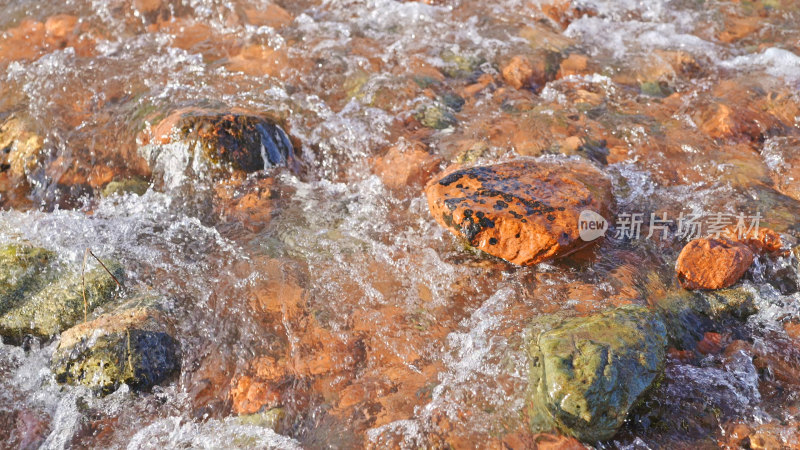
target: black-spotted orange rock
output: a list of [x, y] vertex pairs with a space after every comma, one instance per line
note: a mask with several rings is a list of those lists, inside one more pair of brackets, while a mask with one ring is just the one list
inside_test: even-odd
[[466, 239], [473, 246], [485, 252], [518, 265], [529, 265], [568, 254], [590, 244], [579, 238], [579, 217], [582, 210], [590, 209], [606, 217], [613, 201], [610, 181], [602, 172], [589, 163], [570, 159], [552, 159], [530, 160], [525, 159], [493, 165], [467, 168], [451, 168], [429, 183], [426, 189], [429, 208], [435, 219], [453, 233]]

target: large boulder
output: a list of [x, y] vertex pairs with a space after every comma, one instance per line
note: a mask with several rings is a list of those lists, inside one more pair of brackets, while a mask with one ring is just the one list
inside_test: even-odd
[[248, 173], [255, 172], [278, 166], [291, 166], [295, 160], [293, 146], [287, 134], [276, 122], [264, 116], [234, 113], [218, 113], [200, 110], [182, 110], [169, 115], [139, 139], [144, 144], [140, 149], [141, 155], [148, 160], [154, 174], [161, 176], [168, 187], [178, 186], [188, 171], [197, 174], [222, 174], [237, 171]]
[[466, 239], [474, 247], [515, 264], [530, 265], [571, 253], [589, 244], [581, 239], [579, 233], [579, 219], [581, 212], [588, 209], [607, 217], [613, 200], [610, 180], [589, 163], [573, 159], [548, 159], [532, 160], [524, 159], [495, 165], [466, 168], [451, 168], [429, 183], [426, 192], [429, 208], [434, 218], [451, 232]]
[[[64, 270], [49, 261], [53, 259], [53, 254], [46, 250], [33, 247], [10, 245], [0, 250], [0, 335], [17, 343], [25, 336], [29, 335], [44, 338], [49, 338], [74, 325], [82, 320], [97, 307], [114, 299], [117, 288], [117, 282], [103, 267], [97, 267], [87, 270], [85, 274], [85, 303], [84, 299], [84, 281], [80, 270]], [[124, 274], [120, 264], [105, 260], [105, 264], [118, 281], [122, 280]]]
[[628, 411], [658, 378], [662, 372], [665, 358], [666, 330], [658, 315], [641, 306], [628, 305], [591, 316], [558, 321], [548, 330], [533, 336], [528, 349], [530, 360], [529, 411], [534, 433], [556, 428], [585, 442], [594, 442], [611, 438], [625, 421]]
[[131, 299], [112, 312], [104, 314], [91, 321], [79, 324], [63, 332], [58, 346], [51, 360], [51, 366], [58, 382], [83, 385], [103, 393], [112, 392], [124, 383], [135, 389], [147, 389], [165, 380], [180, 367], [179, 343], [174, 337], [174, 331], [153, 297], [142, 296]]

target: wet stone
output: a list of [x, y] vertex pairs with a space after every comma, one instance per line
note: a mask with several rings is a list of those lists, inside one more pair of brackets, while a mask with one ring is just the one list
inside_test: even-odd
[[445, 171], [443, 175], [431, 181], [426, 189], [429, 208], [434, 218], [451, 232], [466, 239], [470, 245], [492, 255], [520, 265], [529, 265], [568, 254], [590, 244], [580, 239], [578, 221], [581, 211], [587, 208], [607, 217], [613, 199], [609, 180], [594, 166], [578, 160], [519, 160], [495, 165], [464, 168], [457, 166]]
[[702, 238], [691, 241], [684, 247], [679, 256], [676, 265], [677, 276], [681, 286], [687, 289], [704, 289], [711, 290], [729, 287], [736, 283], [745, 273], [753, 262], [755, 256], [753, 252], [747, 245], [725, 238]]
[[137, 390], [147, 389], [164, 381], [180, 367], [179, 344], [174, 337], [174, 332], [158, 305], [158, 298], [150, 296], [141, 296], [132, 298], [112, 312], [104, 314], [91, 321], [80, 324], [63, 332], [58, 346], [52, 358], [51, 365], [58, 382], [86, 386], [104, 394], [112, 392], [124, 383]]
[[[117, 291], [116, 281], [101, 267], [87, 269], [85, 275], [85, 303], [83, 289], [84, 283], [80, 270], [71, 270], [45, 265], [40, 257], [26, 272], [27, 277], [19, 276], [12, 284], [6, 295], [13, 300], [6, 302], [0, 315], [0, 335], [14, 342], [20, 342], [23, 337], [30, 336], [49, 338], [74, 325], [84, 319], [84, 314], [90, 313], [96, 308], [113, 300]], [[124, 273], [120, 265], [112, 260], [103, 262], [118, 281], [122, 282]], [[20, 260], [4, 259], [1, 271], [20, 271], [19, 266], [13, 267]]]
[[559, 322], [543, 333], [534, 324], [528, 351], [530, 358], [529, 413], [533, 433], [547, 431], [555, 427], [564, 433], [585, 442], [595, 442], [611, 438], [623, 424], [630, 409], [660, 376], [665, 363], [666, 329], [659, 317], [644, 307], [629, 305], [591, 316], [574, 318]]
[[102, 189], [101, 194], [104, 197], [110, 197], [116, 195], [133, 194], [142, 195], [149, 189], [149, 182], [141, 178], [127, 178], [129, 179], [115, 180], [111, 181]]
[[281, 166], [293, 167], [295, 160], [294, 149], [288, 134], [274, 121], [264, 116], [233, 113], [215, 113], [191, 110], [174, 112], [150, 130], [150, 135], [145, 137], [140, 152], [150, 163], [154, 173], [161, 173], [169, 184], [178, 184], [169, 178], [189, 167], [196, 173], [215, 173], [235, 171], [250, 173]]

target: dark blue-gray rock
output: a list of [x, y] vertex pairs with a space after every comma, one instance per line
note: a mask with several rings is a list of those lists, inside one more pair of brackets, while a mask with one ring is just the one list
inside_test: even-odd
[[113, 311], [102, 315], [91, 321], [78, 325], [63, 332], [57, 349], [52, 357], [51, 366], [59, 382], [86, 386], [104, 394], [112, 392], [124, 383], [137, 390], [149, 389], [169, 378], [180, 366], [180, 346], [174, 335], [174, 331], [162, 310], [158, 307], [156, 298], [144, 296], [131, 299]]
[[532, 336], [528, 349], [530, 359], [529, 414], [533, 431], [537, 432], [558, 429], [585, 442], [594, 442], [610, 439], [622, 425], [630, 409], [659, 377], [662, 373], [665, 359], [666, 330], [658, 315], [644, 307], [631, 305], [614, 309], [592, 316], [567, 319], [551, 318], [549, 324]]

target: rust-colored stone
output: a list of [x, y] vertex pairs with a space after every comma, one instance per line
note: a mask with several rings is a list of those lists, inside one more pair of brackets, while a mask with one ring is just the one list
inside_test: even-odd
[[502, 72], [505, 82], [517, 89], [521, 88], [528, 85], [534, 73], [534, 71], [528, 59], [524, 56], [515, 56], [503, 67]]
[[586, 208], [602, 214], [607, 214], [612, 202], [610, 181], [595, 166], [576, 160], [519, 160], [495, 165], [466, 168], [453, 167], [427, 185], [426, 192], [430, 211], [438, 222], [456, 235], [463, 237], [472, 245], [492, 255], [520, 265], [530, 265], [568, 254], [589, 244], [579, 238], [579, 214]]
[[723, 348], [722, 342], [723, 338], [721, 334], [713, 332], [705, 332], [702, 340], [698, 343], [696, 348], [700, 353], [705, 355], [712, 354], [716, 354], [721, 352]]
[[685, 289], [720, 289], [733, 285], [743, 276], [754, 260], [754, 253], [747, 245], [724, 238], [700, 238], [690, 242], [684, 247], [679, 256], [676, 265], [678, 280]]
[[403, 141], [391, 147], [383, 156], [372, 159], [373, 171], [384, 183], [389, 189], [398, 190], [408, 187], [424, 185], [438, 166], [441, 160], [436, 156], [428, 152], [423, 143]]
[[572, 54], [561, 62], [557, 78], [563, 78], [572, 75], [579, 75], [587, 73], [588, 62], [588, 58], [584, 55]]

